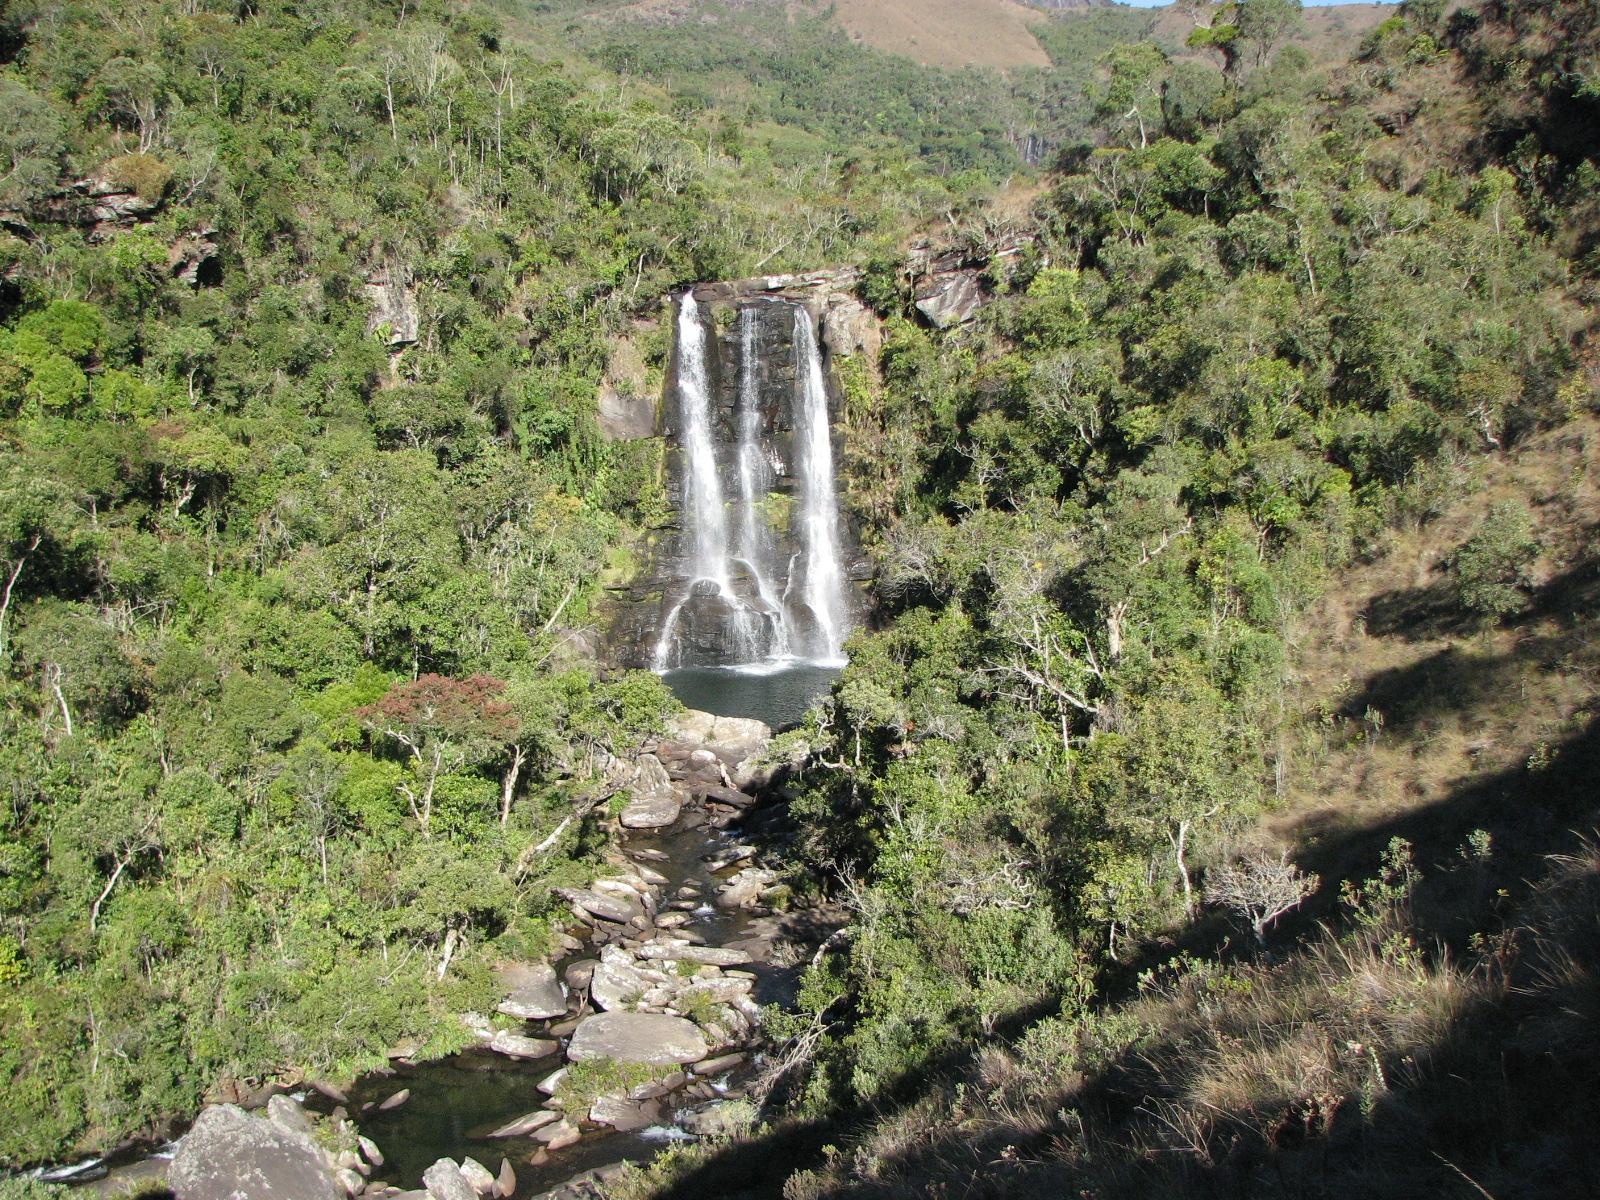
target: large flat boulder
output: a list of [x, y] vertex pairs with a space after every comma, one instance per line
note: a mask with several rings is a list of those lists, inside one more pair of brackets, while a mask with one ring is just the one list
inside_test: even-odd
[[334, 1181], [322, 1150], [306, 1132], [289, 1129], [273, 1121], [255, 1118], [234, 1105], [219, 1105], [205, 1109], [179, 1144], [168, 1173], [169, 1186], [178, 1200], [344, 1200], [344, 1189]]
[[641, 830], [667, 828], [679, 820], [682, 810], [682, 799], [677, 789], [669, 785], [664, 788], [647, 792], [635, 792], [619, 816], [619, 820], [624, 828]]
[[559, 1044], [553, 1040], [527, 1037], [507, 1030], [500, 1030], [494, 1032], [487, 1044], [491, 1051], [512, 1058], [524, 1060], [534, 1060], [554, 1054], [559, 1048]]
[[764, 723], [755, 719], [720, 716], [697, 710], [689, 710], [669, 720], [666, 733], [671, 740], [697, 747], [712, 748], [724, 752], [728, 757], [741, 758], [757, 752], [770, 742], [773, 731]]
[[567, 998], [565, 990], [553, 967], [547, 963], [517, 964], [501, 972], [501, 981], [509, 990], [509, 996], [497, 1007], [500, 1013], [525, 1020], [551, 1019], [565, 1015], [567, 1008]]
[[687, 1019], [662, 1014], [613, 1011], [592, 1016], [583, 1021], [574, 1033], [566, 1053], [572, 1061], [603, 1059], [660, 1066], [696, 1063], [708, 1055], [709, 1047], [701, 1031]]
[[670, 938], [659, 938], [638, 946], [636, 953], [642, 958], [656, 960], [670, 960], [722, 967], [740, 966], [750, 963], [752, 959], [749, 953], [741, 949], [694, 945], [682, 939]]

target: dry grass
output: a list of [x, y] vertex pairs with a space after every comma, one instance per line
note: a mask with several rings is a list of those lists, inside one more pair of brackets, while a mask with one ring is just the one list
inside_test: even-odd
[[851, 37], [877, 49], [906, 57], [927, 65], [947, 67], [982, 66], [1004, 69], [1019, 67], [1049, 67], [1050, 59], [1031, 31], [1031, 26], [1044, 18], [1041, 13], [1012, 0], [835, 0], [838, 19]]
[[[1596, 530], [1600, 530], [1600, 419], [1585, 417], [1535, 438], [1511, 454], [1449, 472], [1442, 515], [1392, 534], [1383, 551], [1348, 572], [1303, 619], [1296, 652], [1296, 705], [1311, 718], [1295, 751], [1287, 802], [1259, 831], [1259, 840], [1278, 849], [1346, 843], [1367, 858], [1318, 862], [1325, 877], [1349, 877], [1370, 865], [1370, 848], [1351, 836], [1425, 811], [1498, 772], [1515, 771], [1577, 730], [1600, 696], [1600, 649], [1593, 640], [1584, 577], [1600, 573], [1594, 558]], [[1483, 633], [1450, 608], [1445, 564], [1454, 548], [1472, 534], [1492, 506], [1510, 498], [1529, 504], [1544, 548], [1535, 573], [1546, 589], [1533, 612]]]

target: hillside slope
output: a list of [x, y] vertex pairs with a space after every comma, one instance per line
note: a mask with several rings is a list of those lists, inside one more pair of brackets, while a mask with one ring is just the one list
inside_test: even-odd
[[914, 59], [924, 64], [950, 67], [979, 66], [1005, 68], [1050, 66], [1050, 60], [1030, 28], [1040, 14], [1013, 0], [836, 0], [837, 17], [852, 37], [875, 48]]

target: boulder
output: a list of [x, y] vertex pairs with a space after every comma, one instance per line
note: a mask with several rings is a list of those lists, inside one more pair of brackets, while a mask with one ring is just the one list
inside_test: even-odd
[[743, 1101], [733, 1100], [717, 1103], [681, 1114], [678, 1119], [680, 1125], [688, 1132], [698, 1137], [735, 1135], [749, 1127], [753, 1115], [750, 1105]]
[[555, 1122], [560, 1119], [558, 1114], [548, 1109], [539, 1109], [504, 1123], [480, 1135], [484, 1140], [525, 1137], [537, 1130]]
[[595, 1098], [588, 1117], [595, 1123], [609, 1126], [619, 1132], [633, 1132], [656, 1123], [661, 1119], [661, 1105], [653, 1099], [638, 1100], [627, 1096], [608, 1095]]
[[576, 1143], [581, 1137], [581, 1131], [572, 1121], [564, 1119], [562, 1121], [539, 1130], [533, 1135], [536, 1140], [543, 1142], [546, 1148], [553, 1151]]
[[595, 967], [589, 985], [590, 999], [598, 1008], [609, 1011], [627, 1008], [638, 997], [650, 989], [655, 982], [635, 968], [622, 964], [603, 961]]
[[646, 792], [635, 792], [619, 815], [619, 822], [626, 828], [640, 830], [665, 828], [677, 822], [682, 813], [682, 798], [676, 788], [669, 784], [665, 788]]
[[410, 1088], [405, 1088], [394, 1093], [381, 1102], [378, 1106], [378, 1111], [388, 1111], [399, 1107], [408, 1101], [411, 1095]]
[[308, 1133], [287, 1129], [276, 1122], [255, 1118], [232, 1104], [206, 1108], [179, 1143], [168, 1173], [169, 1185], [177, 1200], [343, 1200], [345, 1189], [329, 1174], [324, 1153]]
[[501, 973], [502, 983], [510, 989], [510, 993], [497, 1009], [500, 1013], [525, 1020], [551, 1019], [565, 1015], [567, 1008], [567, 994], [553, 967], [546, 963], [512, 966]]
[[423, 1180], [428, 1196], [433, 1200], [478, 1200], [478, 1194], [467, 1181], [454, 1161], [446, 1157], [437, 1161], [424, 1172]]
[[775, 877], [769, 872], [759, 868], [747, 868], [742, 870], [720, 889], [715, 902], [719, 908], [747, 908], [755, 905], [763, 892], [774, 883]]
[[535, 1085], [538, 1091], [549, 1096], [553, 1096], [566, 1078], [567, 1070], [564, 1066], [541, 1080]]
[[558, 891], [581, 910], [597, 918], [618, 923], [624, 923], [644, 916], [643, 904], [636, 898], [631, 898], [585, 889], [563, 888]]
[[300, 1104], [290, 1097], [281, 1094], [269, 1097], [266, 1106], [266, 1115], [273, 1123], [286, 1130], [311, 1136], [313, 1127], [311, 1121], [306, 1115]]
[[573, 1035], [567, 1051], [569, 1060], [611, 1059], [623, 1062], [662, 1066], [695, 1063], [706, 1057], [709, 1051], [705, 1038], [693, 1023], [683, 1018], [660, 1014], [616, 1011], [598, 1014], [583, 1021]]
[[668, 723], [668, 734], [675, 741], [698, 747], [710, 748], [722, 752], [718, 757], [742, 758], [763, 748], [772, 738], [771, 728], [756, 719], [720, 716], [697, 710], [689, 710], [672, 718]]
[[756, 798], [740, 790], [719, 785], [702, 785], [694, 788], [693, 793], [709, 801], [739, 809], [749, 808], [756, 803]]
[[567, 986], [574, 991], [582, 991], [588, 987], [593, 971], [597, 964], [594, 959], [581, 959], [568, 964], [563, 973], [563, 977]]
[[516, 1191], [517, 1179], [513, 1168], [508, 1159], [503, 1157], [496, 1180], [494, 1195], [504, 1198], [512, 1197]]
[[744, 950], [694, 945], [682, 939], [668, 939], [662, 938], [639, 946], [636, 952], [640, 957], [655, 960], [670, 960], [715, 966], [738, 966], [752, 962], [751, 955]]
[[743, 1053], [732, 1053], [705, 1060], [693, 1065], [692, 1071], [696, 1076], [711, 1077], [733, 1069], [743, 1063], [747, 1056]]
[[464, 1157], [460, 1166], [460, 1174], [479, 1196], [486, 1195], [492, 1192], [496, 1185], [497, 1177], [482, 1164], [470, 1157]]
[[559, 1049], [559, 1043], [549, 1039], [532, 1038], [504, 1030], [496, 1031], [488, 1043], [488, 1047], [491, 1051], [508, 1057], [525, 1060], [533, 1060], [550, 1056]]

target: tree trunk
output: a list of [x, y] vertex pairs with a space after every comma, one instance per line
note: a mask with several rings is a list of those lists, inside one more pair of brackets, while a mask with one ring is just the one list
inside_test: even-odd
[[1186, 912], [1191, 918], [1194, 914], [1194, 906], [1192, 884], [1186, 860], [1186, 846], [1190, 825], [1188, 820], [1178, 821], [1176, 833], [1169, 831], [1169, 839], [1175, 851], [1175, 860], [1183, 888]]
[[62, 671], [58, 664], [51, 663], [46, 665], [46, 677], [58, 703], [63, 717], [67, 736], [72, 737], [74, 733], [72, 717], [61, 687]]
[[41, 542], [43, 534], [35, 534], [29, 543], [27, 548], [18, 558], [6, 581], [3, 593], [0, 597], [0, 661], [4, 661], [7, 651], [6, 622], [14, 588], [28, 558]]
[[502, 792], [500, 812], [500, 822], [503, 827], [507, 825], [518, 780], [525, 761], [525, 749], [520, 745], [513, 748], [513, 757], [502, 780]]
[[443, 947], [443, 955], [437, 970], [437, 977], [441, 982], [445, 977], [459, 942], [459, 931], [452, 926], [447, 932]]

